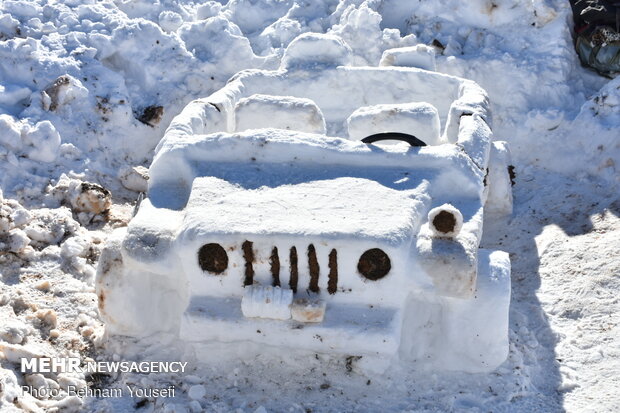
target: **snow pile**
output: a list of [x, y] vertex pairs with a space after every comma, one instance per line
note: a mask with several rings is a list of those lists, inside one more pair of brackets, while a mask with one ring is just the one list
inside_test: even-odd
[[[84, 357], [86, 348], [91, 347], [103, 335], [96, 311], [91, 307], [94, 300], [91, 287], [95, 273], [94, 265], [103, 239], [88, 231], [75, 220], [70, 209], [65, 207], [55, 208], [25, 209], [17, 200], [5, 198], [0, 202], [0, 284], [2, 288], [0, 295], [0, 379], [3, 383], [0, 395], [0, 405], [4, 409], [8, 406], [15, 406], [28, 411], [40, 411], [44, 409], [63, 409], [76, 412], [83, 404], [82, 400], [70, 394], [69, 388], [84, 388], [87, 384], [83, 373], [21, 374], [19, 368], [22, 358], [59, 357]], [[36, 398], [20, 390], [22, 385], [28, 385], [41, 391], [52, 390], [59, 392], [57, 396]]]
[[18, 121], [10, 115], [2, 114], [0, 118], [0, 150], [8, 163], [14, 166], [19, 166], [18, 156], [22, 157], [26, 157], [34, 161], [47, 163], [54, 162], [58, 155], [61, 142], [60, 135], [54, 127], [52, 123], [48, 121], [43, 121], [33, 125]]
[[[43, 179], [30, 179], [31, 191], [42, 191], [47, 175], [56, 178], [68, 167], [77, 172], [87, 171], [95, 175], [108, 167], [117, 168], [129, 160], [135, 165], [147, 162], [169, 121], [192, 98], [206, 95], [222, 85], [232, 75], [243, 68], [278, 65], [277, 59], [255, 56], [248, 40], [220, 7], [198, 7], [190, 14], [179, 8], [168, 9], [162, 5], [155, 6], [153, 22], [125, 14], [119, 7], [129, 12], [130, 4], [97, 3], [73, 4], [15, 1], [8, 1], [0, 5], [0, 144], [0, 154], [11, 167], [2, 169], [0, 185], [14, 194], [23, 188], [23, 174], [32, 174]], [[51, 163], [44, 170], [28, 160]]]
[[[556, 159], [553, 163], [553, 168], [569, 175], [576, 173], [585, 172], [593, 176], [598, 176], [616, 185], [620, 184], [620, 141], [618, 137], [618, 124], [620, 124], [620, 78], [611, 81], [581, 107], [580, 112], [574, 120], [563, 125], [548, 135], [546, 139], [557, 142], [560, 147], [557, 151]], [[579, 153], [579, 158], [575, 160], [575, 153]], [[581, 168], [575, 166], [584, 163]]]

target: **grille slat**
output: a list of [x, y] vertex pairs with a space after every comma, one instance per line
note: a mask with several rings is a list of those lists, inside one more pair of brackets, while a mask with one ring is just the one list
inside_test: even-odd
[[320, 268], [318, 262], [314, 245], [310, 244], [308, 247], [308, 261], [310, 276], [309, 289], [311, 292], [318, 293], [320, 289], [318, 284], [320, 272]]
[[290, 271], [289, 286], [294, 293], [298, 292], [297, 291], [298, 277], [298, 260], [297, 251], [294, 245], [290, 250]]
[[329, 268], [328, 283], [328, 293], [333, 295], [337, 292], [338, 282], [338, 272], [337, 253], [337, 249], [332, 249], [329, 255], [329, 260], [328, 264]]
[[245, 273], [244, 286], [252, 285], [253, 283], [254, 272], [253, 265], [254, 260], [253, 243], [246, 240], [242, 245], [243, 254], [245, 261]]
[[270, 267], [273, 280], [271, 284], [275, 287], [279, 287], [281, 285], [279, 276], [280, 272], [280, 262], [277, 247], [273, 247], [270, 259]]

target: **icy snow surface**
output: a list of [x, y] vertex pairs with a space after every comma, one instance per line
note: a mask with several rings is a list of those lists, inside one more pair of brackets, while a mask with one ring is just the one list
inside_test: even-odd
[[[142, 405], [144, 411], [409, 411], [612, 412], [620, 410], [620, 307], [618, 299], [620, 288], [620, 172], [620, 79], [610, 80], [581, 68], [572, 47], [570, 10], [566, 0], [429, 0], [422, 2], [395, 0], [231, 0], [227, 2], [70, 0], [56, 2], [7, 0], [0, 3], [0, 310], [0, 410], [131, 411]], [[145, 176], [128, 179], [130, 168], [150, 165], [154, 149], [172, 118], [191, 100], [212, 94], [239, 70], [251, 68], [278, 69], [284, 48], [302, 32], [330, 33], [342, 37], [351, 48], [350, 64], [378, 66], [386, 50], [422, 45], [433, 46], [437, 71], [475, 80], [490, 94], [495, 139], [509, 141], [515, 166], [514, 213], [510, 218], [486, 217], [483, 246], [509, 251], [512, 264], [512, 297], [510, 317], [510, 352], [507, 361], [491, 374], [438, 373], [401, 368], [382, 375], [361, 375], [358, 366], [365, 361], [311, 355], [301, 362], [285, 353], [259, 355], [253, 363], [237, 362], [229, 348], [227, 360], [205, 366], [195, 362], [187, 375], [121, 375], [117, 377], [27, 376], [19, 373], [19, 358], [40, 355], [76, 355], [101, 359], [178, 360], [183, 349], [160, 335], [137, 342], [117, 337], [105, 340], [94, 291], [94, 270], [103, 244], [114, 227], [126, 225]], [[46, 387], [84, 386], [87, 381], [104, 388], [131, 383], [162, 388], [174, 383], [179, 389], [176, 398], [143, 402], [131, 398], [37, 400], [22, 394], [18, 387], [25, 383]], [[396, 64], [429, 65], [432, 60], [419, 49], [416, 55], [397, 55]], [[101, 192], [81, 183], [98, 183], [112, 191], [112, 206], [101, 214], [96, 205], [107, 205]], [[326, 63], [339, 59], [342, 50], [336, 42], [325, 54]], [[83, 212], [70, 201], [84, 195], [89, 200]]]

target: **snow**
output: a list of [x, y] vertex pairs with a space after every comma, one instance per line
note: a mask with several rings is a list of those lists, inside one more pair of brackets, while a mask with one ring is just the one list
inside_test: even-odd
[[419, 138], [428, 145], [440, 145], [440, 120], [436, 107], [424, 102], [415, 102], [417, 103], [386, 105], [365, 106], [354, 111], [347, 119], [347, 128], [348, 134], [351, 139], [359, 140], [376, 133], [395, 131], [405, 132]]
[[273, 287], [249, 286], [245, 288], [241, 303], [241, 308], [244, 317], [252, 318], [252, 317], [273, 319], [280, 320], [287, 320], [291, 318], [291, 306], [293, 302], [293, 292], [289, 289], [282, 289], [279, 287]]
[[[458, 122], [457, 145], [439, 145], [440, 118], [437, 109], [426, 102], [355, 109], [356, 101], [349, 99], [346, 110], [334, 108], [332, 101], [319, 100], [328, 119], [335, 121], [341, 113], [353, 112], [347, 123], [355, 129], [368, 113], [395, 112], [395, 121], [382, 124], [409, 131], [412, 124], [420, 130], [431, 124], [435, 145], [421, 148], [369, 146], [354, 140], [302, 132], [318, 124], [325, 134], [323, 115], [315, 103], [303, 96], [303, 85], [311, 77], [314, 97], [330, 91], [342, 94], [331, 80], [347, 72], [348, 67], [327, 70], [323, 56], [317, 58], [315, 47], [299, 45], [335, 40], [334, 36], [310, 41], [303, 35], [286, 49], [285, 56], [294, 56], [296, 63], [276, 71], [254, 70], [237, 75], [226, 87], [207, 98], [190, 103], [173, 121], [157, 149], [157, 155], [149, 171], [149, 191], [122, 241], [113, 240], [99, 267], [97, 283], [101, 312], [108, 330], [135, 337], [180, 329], [180, 339], [200, 354], [213, 345], [232, 343], [241, 348], [260, 342], [319, 352], [364, 355], [367, 368], [381, 373], [401, 356], [413, 361], [421, 359], [441, 369], [488, 371], [500, 364], [507, 351], [506, 339], [487, 340], [488, 349], [480, 353], [475, 337], [507, 337], [509, 276], [497, 277], [498, 272], [510, 273], [507, 262], [477, 260], [482, 227], [482, 210], [488, 194], [482, 171], [487, 170], [491, 141], [485, 92], [469, 81], [420, 70], [361, 67], [356, 79], [372, 88], [378, 76], [384, 77], [383, 91], [367, 94], [364, 104], [391, 98], [402, 88], [395, 80], [414, 78], [420, 85], [398, 99], [435, 98], [432, 87], [456, 100], [440, 103], [451, 110], [444, 117], [448, 126]], [[472, 335], [455, 333], [454, 341], [471, 341], [461, 363], [450, 346], [436, 352], [434, 343], [446, 330], [454, 317], [469, 319], [487, 329]], [[239, 99], [239, 95], [275, 82], [281, 95], [296, 94], [296, 98], [255, 94]], [[296, 334], [293, 323], [257, 324], [256, 318], [319, 323]], [[441, 313], [420, 324], [415, 307], [431, 303]], [[480, 322], [484, 312], [475, 312], [477, 299], [495, 304], [495, 318]], [[428, 212], [438, 200], [449, 198], [466, 213], [466, 226], [461, 211], [448, 203]], [[485, 291], [486, 282], [478, 276], [497, 280], [501, 287]], [[308, 265], [297, 263], [297, 250], [307, 249]], [[443, 213], [451, 219], [448, 230], [435, 222]], [[279, 251], [284, 252], [281, 264], [290, 269], [289, 277], [280, 274]], [[454, 307], [443, 295], [472, 303]], [[344, 76], [338, 82], [347, 91], [355, 88]], [[266, 338], [253, 336], [258, 325]], [[455, 121], [450, 115], [467, 111]], [[329, 267], [329, 279], [319, 273]], [[313, 74], [321, 66], [324, 75]], [[224, 126], [227, 132], [212, 133]], [[245, 267], [245, 281], [239, 278]], [[308, 338], [320, 337], [320, 344]]]
[[327, 67], [345, 66], [349, 63], [351, 52], [350, 47], [338, 36], [326, 34], [305, 33], [295, 38], [286, 49], [286, 53], [282, 60], [281, 68], [289, 69], [310, 64], [318, 68], [322, 66]]
[[382, 66], [394, 66], [415, 67], [431, 71], [436, 71], [435, 50], [433, 47], [422, 44], [419, 45], [385, 50], [382, 55], [379, 65]]
[[325, 134], [326, 130], [325, 121], [320, 109], [312, 100], [285, 96], [272, 96], [255, 94], [246, 98], [240, 99], [235, 106], [235, 130], [240, 131], [251, 129], [268, 128], [268, 127], [306, 132], [310, 133]]
[[[286, 47], [301, 33], [316, 32], [337, 35], [350, 45], [349, 63], [376, 66], [388, 49], [433, 46], [437, 71], [476, 81], [488, 94], [490, 110], [482, 116], [497, 139], [508, 141], [516, 174], [513, 216], [501, 218], [485, 211], [483, 247], [509, 251], [512, 265], [508, 360], [491, 373], [470, 374], [396, 368], [386, 374], [368, 373], [365, 359], [315, 356], [295, 360], [281, 350], [258, 349], [251, 362], [237, 360], [230, 345], [223, 347], [224, 358], [204, 364], [195, 359], [189, 376], [121, 375], [103, 383], [104, 387], [134, 383], [150, 386], [178, 385], [177, 398], [146, 401], [148, 411], [328, 411], [332, 410], [457, 411], [618, 411], [618, 391], [618, 275], [619, 216], [618, 80], [605, 79], [581, 67], [572, 47], [569, 4], [564, 0], [431, 1], [419, 2], [360, 0], [298, 2], [265, 0], [217, 2], [79, 1], [13, 1], [0, 4], [0, 195], [0, 341], [0, 409], [7, 411], [53, 409], [100, 411], [133, 411], [139, 399], [86, 399], [38, 400], [18, 390], [26, 380], [14, 363], [22, 356], [49, 355], [156, 360], [181, 357], [183, 350], [164, 334], [138, 341], [104, 335], [92, 277], [86, 276], [100, 262], [99, 254], [114, 227], [126, 225], [138, 188], [124, 188], [118, 178], [120, 169], [151, 165], [154, 150], [172, 119], [192, 100], [209, 95], [222, 87], [240, 69], [278, 69]], [[113, 193], [107, 224], [101, 214], [71, 212], [63, 191], [49, 192], [64, 172], [70, 179], [101, 184]], [[494, 144], [485, 151], [468, 151], [482, 160], [489, 156], [488, 199], [502, 214], [510, 209], [510, 188], [503, 164], [509, 159], [505, 146]], [[355, 87], [342, 95], [308, 96], [323, 110], [329, 134], [346, 134], [343, 125], [333, 123], [327, 113], [335, 113], [341, 123], [365, 98], [347, 99], [361, 86], [353, 69], [344, 72]], [[42, 93], [61, 78], [75, 79], [74, 89], [56, 110], [50, 110]], [[62, 244], [76, 236], [92, 241], [86, 257], [62, 255]], [[19, 231], [23, 231], [31, 242], [20, 252], [8, 252], [8, 234]], [[437, 108], [444, 126], [449, 108], [441, 102], [453, 102], [459, 93], [424, 100]], [[56, 311], [57, 328], [47, 331], [34, 314], [43, 308]], [[140, 122], [147, 107], [164, 107], [158, 121]], [[192, 402], [188, 392], [193, 385], [204, 386], [205, 396]], [[224, 118], [210, 125], [202, 133], [229, 130]], [[324, 109], [329, 100], [352, 110], [346, 114]], [[269, 95], [278, 95], [277, 86], [247, 91]], [[456, 121], [447, 136], [452, 143], [459, 134]], [[199, 107], [215, 120], [216, 108]], [[400, 84], [416, 84], [415, 79], [401, 77]], [[335, 76], [336, 90], [347, 84]], [[391, 99], [380, 104], [397, 104], [403, 101]], [[61, 385], [63, 378], [45, 377]], [[317, 68], [317, 75], [332, 69]]]

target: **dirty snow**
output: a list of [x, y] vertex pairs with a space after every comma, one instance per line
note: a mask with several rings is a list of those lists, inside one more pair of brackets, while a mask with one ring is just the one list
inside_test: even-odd
[[[580, 67], [571, 42], [571, 15], [566, 0], [496, 0], [406, 2], [397, 0], [330, 0], [307, 2], [291, 0], [232, 0], [220, 3], [67, 0], [59, 2], [7, 0], [0, 4], [0, 343], [0, 410], [5, 411], [77, 410], [98, 411], [236, 411], [335, 411], [352, 410], [415, 411], [534, 411], [611, 412], [620, 410], [620, 308], [617, 296], [620, 289], [620, 175], [619, 171], [620, 79], [609, 80]], [[433, 46], [436, 70], [477, 81], [490, 95], [495, 138], [509, 141], [515, 167], [514, 214], [506, 218], [487, 216], [483, 246], [509, 251], [512, 264], [512, 297], [510, 317], [510, 352], [507, 361], [491, 374], [441, 373], [398, 369], [383, 375], [362, 375], [357, 367], [364, 360], [318, 356], [300, 362], [283, 353], [260, 355], [251, 363], [227, 360], [202, 366], [197, 360], [185, 375], [55, 376], [21, 375], [18, 358], [39, 355], [76, 355], [104, 360], [141, 358], [146, 360], [179, 359], [183, 350], [163, 335], [138, 342], [105, 336], [94, 291], [94, 274], [100, 251], [113, 228], [125, 226], [146, 179], [140, 167], [149, 167], [154, 149], [172, 118], [191, 100], [211, 94], [242, 68], [277, 69], [285, 47], [301, 33], [328, 32], [345, 40], [353, 52], [349, 65], [379, 65], [383, 55], [418, 67], [431, 64], [426, 47], [404, 56], [384, 51], [421, 45]], [[78, 399], [39, 400], [21, 393], [20, 384], [53, 388], [88, 382], [102, 389], [131, 384], [160, 387], [172, 384], [179, 388], [175, 399]], [[336, 44], [324, 53], [330, 62], [339, 57]], [[111, 204], [97, 185], [111, 191]]]

